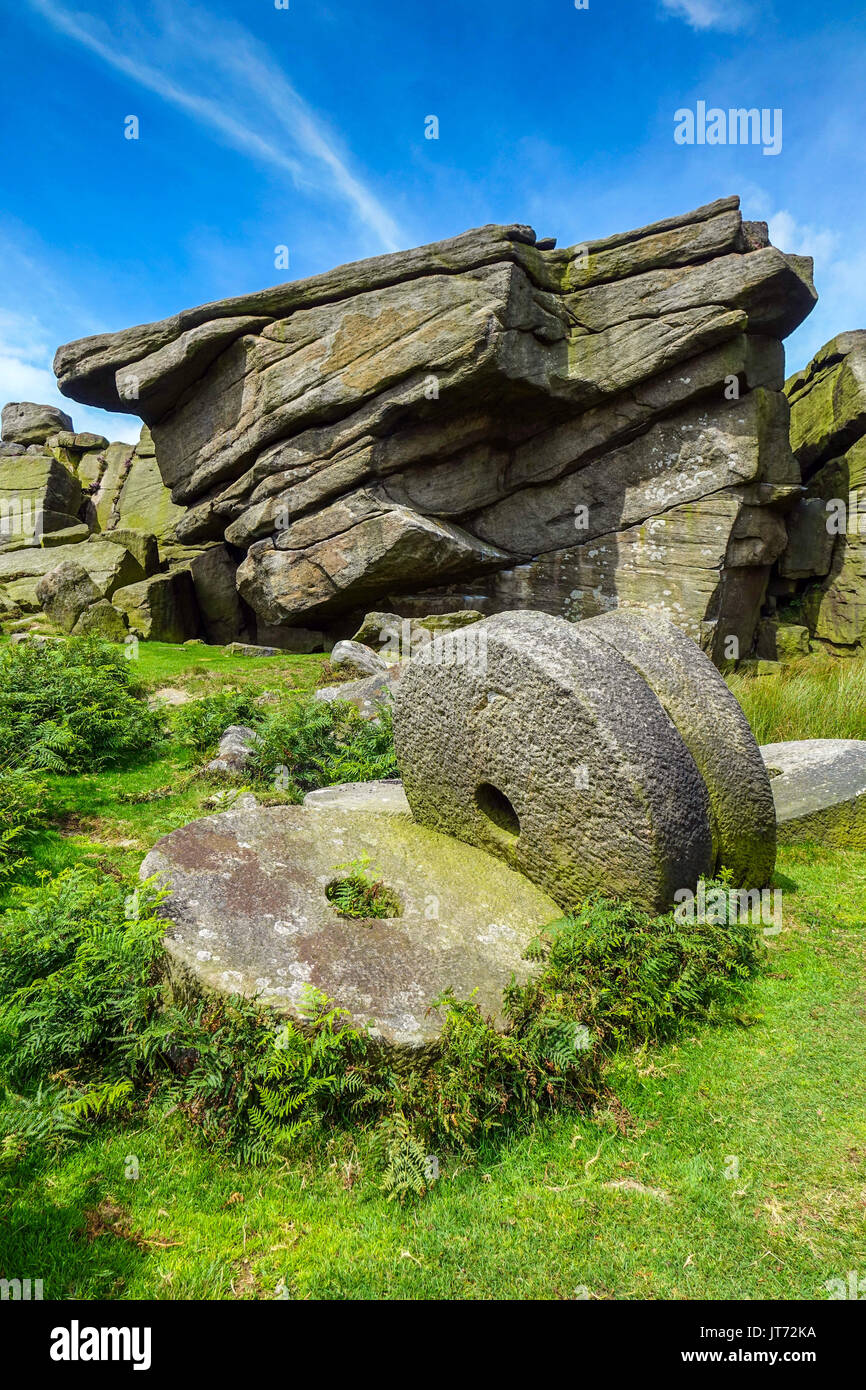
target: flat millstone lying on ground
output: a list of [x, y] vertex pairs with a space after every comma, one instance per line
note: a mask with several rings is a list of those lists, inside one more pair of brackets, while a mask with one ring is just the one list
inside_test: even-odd
[[779, 840], [787, 842], [813, 840], [833, 846], [866, 848], [866, 740], [816, 739], [762, 745], [760, 750], [770, 775], [776, 809]]
[[381, 779], [376, 781], [339, 784], [314, 790], [305, 795], [303, 803], [306, 807], [317, 809], [330, 809], [373, 812], [385, 814], [403, 814], [411, 817], [411, 811], [400, 779]]
[[[355, 1025], [370, 1025], [381, 1042], [413, 1053], [436, 1044], [442, 1025], [441, 1011], [427, 1012], [433, 997], [450, 986], [461, 999], [473, 993], [482, 1012], [501, 1022], [502, 991], [513, 976], [524, 982], [532, 970], [522, 953], [538, 929], [561, 916], [554, 902], [517, 872], [479, 850], [451, 840], [401, 817], [289, 806], [227, 812], [186, 825], [161, 839], [143, 862], [141, 876], [164, 875], [171, 892], [162, 910], [173, 922], [164, 940], [176, 989], [254, 996], [283, 1015], [296, 1016], [310, 984], [348, 1010]], [[383, 879], [403, 904], [400, 917], [376, 920], [342, 918], [326, 897], [327, 884], [348, 875], [347, 864], [367, 853], [372, 874]]]

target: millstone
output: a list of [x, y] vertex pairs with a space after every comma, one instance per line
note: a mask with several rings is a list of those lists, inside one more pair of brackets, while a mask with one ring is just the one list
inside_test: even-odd
[[[356, 1026], [370, 1025], [381, 1043], [414, 1053], [435, 1044], [441, 1028], [440, 1012], [427, 1013], [433, 997], [450, 986], [461, 999], [475, 991], [480, 1010], [501, 1023], [502, 991], [512, 977], [525, 982], [532, 969], [522, 954], [535, 933], [560, 915], [554, 902], [524, 877], [475, 848], [449, 840], [403, 816], [281, 806], [234, 810], [193, 822], [162, 838], [143, 862], [141, 877], [158, 874], [171, 892], [162, 910], [172, 921], [164, 941], [176, 989], [258, 996], [263, 1004], [286, 1016], [296, 1016], [310, 984], [348, 1010]], [[360, 920], [342, 917], [326, 896], [327, 885], [349, 874], [346, 864], [369, 855], [369, 875], [379, 878], [396, 894], [402, 909], [398, 917]]]
[[770, 775], [778, 822], [779, 839], [785, 842], [814, 841], [840, 847], [866, 848], [866, 740], [814, 739], [762, 745], [761, 753]]
[[730, 869], [734, 886], [763, 886], [770, 881], [774, 867], [776, 843], [773, 795], [758, 745], [741, 708], [718, 670], [685, 633], [670, 621], [620, 609], [585, 622], [581, 630], [594, 633], [616, 648], [629, 664], [643, 676], [663, 706], [692, 755], [708, 790], [714, 846], [714, 867]]
[[373, 781], [338, 784], [312, 790], [304, 796], [303, 805], [315, 809], [355, 810], [388, 814], [400, 814], [411, 817], [411, 812], [400, 779], [382, 779]]
[[[775, 822], [769, 782], [749, 730], [733, 714], [734, 699], [698, 647], [667, 624], [650, 626], [657, 653], [647, 650], [647, 630], [622, 609], [615, 625], [602, 619], [576, 624], [538, 612], [501, 613], [467, 630], [475, 636], [458, 660], [448, 638], [437, 638], [424, 654], [405, 665], [395, 692], [395, 742], [407, 797], [416, 821], [501, 856], [567, 908], [594, 891], [631, 900], [653, 912], [668, 909], [678, 888], [694, 889], [698, 879], [729, 863], [739, 878], [765, 883], [775, 858]], [[738, 806], [745, 822], [741, 837], [736, 826]], [[726, 756], [733, 766], [724, 774]]]

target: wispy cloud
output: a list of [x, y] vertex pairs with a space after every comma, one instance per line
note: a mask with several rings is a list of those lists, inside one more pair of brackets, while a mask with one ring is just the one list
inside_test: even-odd
[[55, 343], [51, 333], [34, 315], [0, 309], [0, 403], [11, 401], [27, 401], [58, 406], [72, 416], [75, 428], [104, 434], [111, 439], [136, 442], [140, 436], [141, 422], [129, 416], [112, 415], [77, 404], [61, 396], [51, 366]]
[[841, 331], [863, 327], [866, 323], [866, 255], [851, 238], [830, 228], [800, 221], [786, 209], [765, 211], [771, 242], [783, 251], [812, 257], [814, 261], [814, 280], [819, 296], [818, 303], [810, 315], [787, 341], [786, 350], [789, 371], [803, 366], [825, 342]]
[[664, 9], [673, 15], [684, 20], [693, 28], [697, 30], [715, 29], [726, 32], [733, 32], [743, 27], [748, 20], [749, 14], [745, 5], [736, 0], [661, 0]]
[[95, 332], [106, 328], [79, 300], [66, 275], [52, 266], [49, 253], [40, 246], [38, 234], [26, 225], [11, 219], [8, 226], [0, 222], [0, 404], [23, 400], [59, 406], [71, 416], [76, 429], [103, 434], [110, 438], [134, 442], [139, 438], [141, 422], [130, 415], [109, 414], [62, 398], [51, 365], [57, 343], [69, 337], [69, 322], [79, 324], [83, 331]]
[[[387, 209], [352, 171], [339, 139], [302, 98], [266, 49], [239, 24], [222, 20], [217, 27], [211, 12], [206, 15], [181, 4], [173, 4], [146, 28], [141, 26], [133, 33], [120, 28], [110, 31], [101, 17], [64, 11], [49, 0], [29, 0], [29, 4], [55, 28], [137, 84], [183, 111], [237, 149], [289, 176], [296, 187], [323, 186], [345, 200], [386, 250], [396, 250], [407, 241]], [[273, 137], [280, 130], [290, 137], [295, 153], [289, 155]]]
[[768, 228], [771, 242], [781, 250], [789, 253], [812, 256], [817, 265], [828, 266], [833, 263], [840, 240], [838, 234], [831, 230], [800, 223], [788, 210], [782, 209], [768, 215]]

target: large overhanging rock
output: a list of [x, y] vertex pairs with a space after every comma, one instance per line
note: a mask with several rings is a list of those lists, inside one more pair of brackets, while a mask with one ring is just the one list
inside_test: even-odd
[[[311, 985], [339, 1003], [358, 1027], [369, 1026], [381, 1043], [415, 1054], [436, 1044], [443, 1018], [428, 1008], [438, 994], [451, 987], [459, 997], [474, 996], [482, 1012], [501, 1022], [503, 988], [512, 980], [525, 981], [532, 969], [522, 954], [537, 931], [560, 916], [553, 900], [497, 859], [415, 824], [405, 815], [377, 815], [364, 811], [281, 806], [234, 810], [186, 825], [161, 839], [142, 864], [141, 877], [157, 874], [171, 892], [162, 910], [172, 920], [164, 942], [176, 988], [255, 996], [278, 1014], [298, 1016]], [[325, 895], [328, 885], [346, 874], [345, 863], [365, 855], [401, 904], [400, 916], [383, 919], [353, 919], [342, 916]]]
[[737, 886], [764, 886], [771, 876], [775, 857], [775, 815], [768, 777], [750, 730], [726, 684], [694, 643], [669, 623], [652, 623], [623, 611], [577, 625], [537, 612], [502, 613], [456, 634], [435, 639], [424, 654], [405, 665], [395, 692], [395, 743], [406, 794], [416, 820], [499, 855], [542, 887], [565, 909], [594, 892], [629, 899], [654, 912], [670, 908], [678, 890], [694, 891], [698, 878], [728, 868]]
[[842, 333], [825, 345], [802, 371], [793, 375], [785, 385], [791, 408], [791, 443], [803, 476], [806, 492], [789, 518], [789, 545], [779, 560], [777, 589], [782, 599], [803, 596], [800, 611], [814, 638], [841, 648], [866, 643], [866, 331]]
[[64, 395], [109, 409], [136, 409], [152, 427], [163, 478], [188, 513], [177, 523], [178, 536], [189, 543], [223, 539], [247, 554], [236, 575], [239, 590], [266, 627], [328, 624], [347, 635], [369, 606], [413, 616], [466, 605], [488, 613], [522, 605], [583, 619], [623, 604], [666, 612], [719, 657], [731, 635], [749, 649], [770, 566], [784, 545], [784, 517], [800, 482], [788, 445], [780, 340], [807, 315], [815, 299], [808, 262], [770, 247], [763, 224], [743, 223], [734, 197], [648, 227], [561, 250], [538, 248], [531, 227], [491, 225], [439, 243], [336, 268], [324, 275], [182, 312], [171, 319], [69, 344], [59, 350], [54, 364]]

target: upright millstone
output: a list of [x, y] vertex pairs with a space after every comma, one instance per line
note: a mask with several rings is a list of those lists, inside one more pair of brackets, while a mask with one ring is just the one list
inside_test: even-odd
[[716, 667], [684, 632], [663, 616], [653, 617], [620, 609], [587, 621], [580, 631], [595, 634], [614, 647], [650, 685], [694, 758], [709, 794], [714, 845], [714, 870], [729, 869], [736, 887], [764, 886], [772, 877], [776, 848], [776, 822], [772, 791], [760, 750], [741, 708]]
[[[738, 879], [766, 883], [774, 860], [775, 826], [769, 783], [752, 737], [732, 715], [733, 698], [720, 679], [708, 684], [700, 705], [698, 688], [712, 665], [691, 640], [658, 627], [655, 638], [668, 656], [641, 664], [635, 653], [647, 633], [637, 626], [631, 645], [625, 641], [630, 616], [620, 613], [625, 629], [606, 630], [603, 622], [578, 624], [535, 611], [499, 614], [466, 630], [462, 645], [451, 636], [440, 638], [404, 668], [396, 689], [394, 720], [397, 754], [409, 803], [417, 821], [500, 855], [567, 908], [593, 892], [628, 899], [651, 911], [666, 911], [678, 889], [695, 889], [698, 878], [735, 859]], [[744, 855], [731, 820], [736, 779], [722, 776], [726, 756], [741, 768], [753, 859]], [[683, 641], [695, 652], [692, 671], [683, 660]], [[699, 713], [688, 720], [690, 681]], [[717, 747], [711, 747], [713, 708], [717, 711]], [[724, 748], [733, 728], [739, 742]]]

